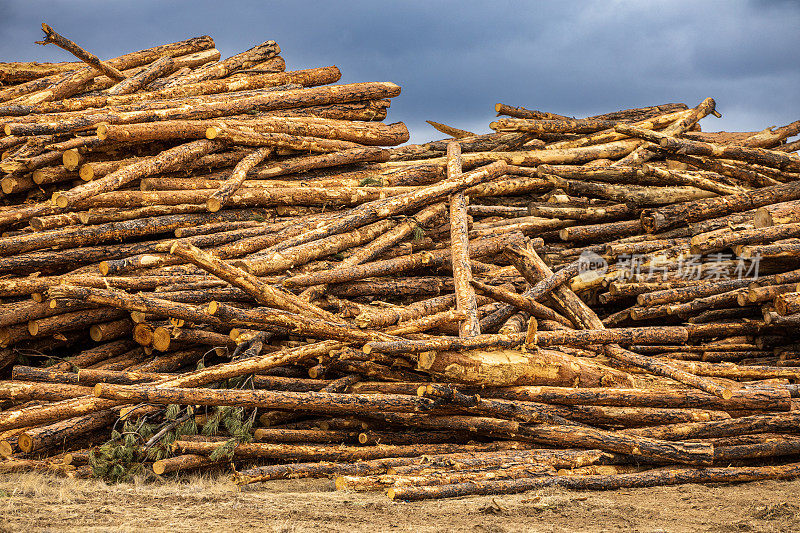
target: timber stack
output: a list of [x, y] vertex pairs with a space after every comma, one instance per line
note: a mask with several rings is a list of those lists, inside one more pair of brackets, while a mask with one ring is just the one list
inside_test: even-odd
[[223, 60], [207, 35], [103, 60], [43, 24], [45, 40], [76, 55], [78, 63], [0, 63], [0, 140], [3, 199], [0, 208], [0, 373], [0, 471], [33, 469], [113, 480], [231, 466], [238, 484], [293, 477], [332, 477], [341, 490], [384, 490], [399, 500], [520, 492], [550, 485], [588, 489], [791, 478], [800, 475], [800, 386], [800, 164], [797, 122], [752, 133], [702, 133], [697, 122], [716, 111], [710, 97], [697, 105], [665, 104], [580, 119], [499, 104], [492, 134], [478, 134], [431, 121], [447, 139], [409, 146], [405, 124], [382, 122], [399, 86], [386, 82], [336, 84], [341, 74], [335, 66], [288, 71], [273, 40]]

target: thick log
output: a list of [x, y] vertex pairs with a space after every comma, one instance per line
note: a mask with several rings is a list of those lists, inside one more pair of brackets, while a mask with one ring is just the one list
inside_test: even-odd
[[691, 422], [646, 428], [634, 428], [623, 430], [625, 433], [659, 439], [674, 440], [713, 438], [758, 433], [781, 432], [796, 432], [798, 420], [798, 412], [775, 414], [763, 414], [734, 418], [730, 420], [719, 420], [703, 422]]
[[16, 134], [33, 135], [67, 132], [82, 128], [94, 127], [103, 122], [114, 124], [131, 124], [151, 121], [196, 119], [205, 119], [244, 114], [253, 111], [275, 111], [301, 107], [349, 103], [398, 96], [401, 87], [389, 82], [372, 82], [368, 83], [298, 89], [276, 90], [253, 96], [232, 95], [228, 98], [198, 103], [193, 106], [185, 106], [118, 112], [104, 110], [89, 114], [85, 114], [66, 120], [33, 123], [7, 122], [4, 127], [7, 135]]
[[541, 350], [531, 353], [526, 353], [514, 350], [493, 349], [489, 351], [432, 352], [419, 354], [418, 364], [421, 369], [454, 382], [485, 386], [547, 385], [556, 386], [594, 387], [609, 386], [630, 386], [633, 380], [628, 374], [595, 363], [589, 360], [574, 357], [552, 350]]
[[[451, 259], [456, 299], [456, 309], [464, 313], [465, 317], [459, 327], [459, 336], [464, 337], [472, 337], [480, 334], [480, 329], [476, 298], [474, 290], [470, 283], [472, 276], [472, 270], [470, 265], [467, 208], [468, 201], [463, 192], [459, 191], [450, 196], [450, 221]], [[447, 149], [447, 180], [458, 180], [462, 174], [461, 155], [461, 149], [459, 143], [449, 143]]]
[[613, 490], [624, 488], [676, 485], [691, 483], [726, 483], [745, 482], [768, 479], [791, 479], [800, 475], [800, 463], [792, 463], [778, 466], [746, 467], [724, 467], [669, 469], [614, 475], [564, 476], [552, 476], [495, 481], [472, 482], [450, 485], [414, 487], [393, 487], [387, 492], [390, 499], [407, 501], [480, 495], [491, 495], [512, 494], [554, 486], [577, 490]]
[[[451, 255], [450, 250], [439, 250], [432, 252], [426, 251], [390, 259], [362, 264], [340, 269], [323, 272], [294, 276], [284, 281], [285, 285], [292, 287], [347, 282], [373, 277], [386, 276], [422, 267], [436, 267], [446, 264]], [[518, 233], [507, 233], [473, 240], [469, 246], [470, 257], [478, 257], [495, 254], [511, 243], [521, 240], [522, 236]]]
[[107, 89], [106, 93], [110, 95], [121, 95], [133, 93], [160, 77], [172, 73], [176, 68], [175, 62], [170, 56], [164, 56], [149, 65], [136, 74], [123, 79], [115, 85]]
[[250, 66], [267, 60], [280, 54], [280, 47], [273, 41], [266, 41], [246, 51], [235, 55], [211, 65], [199, 68], [186, 75], [173, 79], [166, 87], [170, 87], [200, 82], [206, 80], [222, 78], [246, 66]]
[[232, 264], [256, 276], [261, 276], [284, 271], [304, 265], [316, 259], [341, 252], [372, 241], [396, 226], [395, 220], [383, 220], [362, 227], [347, 233], [341, 233], [289, 248], [270, 253], [263, 253], [248, 259], [234, 261]]
[[642, 213], [640, 219], [644, 228], [650, 233], [654, 233], [680, 225], [749, 210], [780, 202], [800, 199], [800, 182], [790, 182], [785, 184], [781, 184], [732, 195], [710, 198], [665, 206], [653, 209], [645, 209]]
[[695, 389], [644, 389], [594, 388], [538, 387], [528, 386], [487, 389], [482, 394], [486, 396], [506, 399], [568, 405], [598, 405], [628, 407], [691, 408], [725, 410], [743, 410], [787, 411], [791, 409], [790, 395], [788, 391], [776, 388], [772, 389], [733, 389], [731, 398], [727, 400]]
[[497, 450], [512, 447], [525, 448], [524, 444], [499, 442], [475, 445], [463, 445], [459, 447], [460, 452], [439, 454], [432, 454], [428, 456], [391, 457], [355, 462], [331, 462], [319, 461], [304, 463], [290, 463], [255, 467], [236, 473], [232, 476], [235, 483], [242, 485], [275, 479], [309, 477], [324, 477], [334, 475], [365, 475], [381, 473], [386, 473], [389, 468], [420, 463], [428, 459], [432, 461], [456, 460], [477, 455], [491, 454]]
[[781, 202], [765, 206], [757, 209], [753, 218], [754, 223], [757, 228], [762, 228], [784, 224], [800, 222], [800, 215], [797, 214], [800, 207], [800, 200], [786, 202]]
[[53, 197], [53, 202], [60, 207], [65, 208], [89, 197], [115, 190], [136, 179], [163, 172], [176, 169], [192, 159], [206, 155], [223, 147], [220, 143], [207, 140], [199, 140], [167, 150], [158, 155], [124, 167], [101, 178], [77, 187], [64, 193], [56, 193]]
[[521, 295], [508, 290], [473, 280], [471, 282], [477, 289], [498, 301], [501, 301], [527, 312], [533, 316], [542, 319], [553, 320], [567, 327], [572, 327], [572, 323], [567, 319], [546, 306], [535, 301], [529, 295], [530, 290]]
[[222, 464], [222, 461], [213, 461], [207, 457], [202, 455], [186, 454], [163, 459], [153, 462], [152, 467], [153, 472], [157, 475], [162, 475], [172, 473], [199, 469], [217, 464]]
[[261, 304], [316, 317], [328, 320], [338, 321], [334, 316], [312, 304], [295, 296], [291, 293], [277, 289], [263, 282], [253, 275], [245, 271], [191, 245], [177, 241], [170, 247], [170, 253], [188, 260], [207, 271], [241, 289], [248, 293]]
[[544, 346], [560, 345], [579, 346], [586, 346], [598, 344], [617, 344], [682, 343], [688, 341], [688, 332], [684, 327], [656, 327], [626, 328], [544, 331], [530, 337], [526, 334], [500, 335], [486, 334], [468, 338], [442, 337], [426, 340], [375, 341], [365, 345], [364, 349], [365, 353], [379, 352], [384, 354], [415, 353], [440, 350], [459, 350], [497, 347], [512, 348], [526, 344]]
[[117, 419], [118, 413], [112, 409], [98, 411], [82, 416], [72, 418], [51, 424], [27, 430], [19, 435], [18, 445], [23, 452], [30, 453], [46, 450], [53, 447], [66, 445], [72, 440], [106, 426], [112, 423]]
[[[234, 457], [248, 458], [271, 459], [283, 461], [330, 461], [345, 462], [366, 461], [383, 458], [398, 457], [417, 457], [421, 455], [461, 451], [465, 445], [445, 443], [439, 444], [395, 445], [383, 445], [360, 447], [354, 447], [330, 445], [298, 445], [259, 443], [239, 444], [234, 450]], [[177, 440], [174, 445], [175, 449], [182, 452], [203, 455], [210, 455], [221, 443], [194, 442]]]
[[336, 490], [366, 491], [382, 490], [388, 487], [446, 485], [471, 481], [481, 481], [501, 479], [525, 478], [552, 475], [556, 473], [555, 469], [546, 465], [515, 465], [500, 469], [495, 469], [488, 471], [455, 471], [431, 472], [424, 475], [402, 475], [392, 474], [365, 476], [340, 476], [335, 479]]

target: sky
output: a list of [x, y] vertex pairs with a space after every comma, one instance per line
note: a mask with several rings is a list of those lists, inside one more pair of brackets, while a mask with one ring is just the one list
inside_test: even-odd
[[402, 86], [402, 94], [393, 100], [387, 120], [407, 123], [415, 143], [445, 137], [424, 122], [433, 120], [478, 133], [488, 132], [497, 102], [571, 116], [582, 117], [628, 108], [680, 101], [692, 106], [711, 95], [724, 118], [709, 117], [701, 123], [704, 130], [752, 131], [800, 120], [800, 0], [679, 0], [469, 1], [290, 1], [74, 0], [68, 1], [0, 0], [0, 61], [71, 61], [69, 54], [51, 45], [44, 47], [32, 43], [42, 38], [41, 21], [103, 59], [199, 35], [210, 34], [225, 58], [266, 40], [278, 41], [289, 70], [337, 64], [343, 74], [341, 82], [392, 81]]

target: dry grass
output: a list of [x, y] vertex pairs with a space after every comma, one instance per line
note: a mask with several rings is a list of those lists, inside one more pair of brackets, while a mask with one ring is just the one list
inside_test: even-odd
[[800, 480], [788, 482], [769, 481], [735, 486], [709, 486], [694, 485], [600, 492], [572, 492], [555, 489], [517, 495], [409, 503], [392, 503], [383, 494], [335, 492], [330, 480], [286, 480], [248, 486], [240, 490], [223, 474], [188, 475], [182, 481], [144, 482], [140, 479], [131, 484], [109, 485], [97, 480], [73, 480], [32, 473], [0, 475], [0, 531], [134, 531], [197, 531], [220, 530], [301, 532], [350, 531], [431, 531], [454, 530], [498, 531], [595, 531], [599, 530], [682, 531], [784, 531], [800, 529], [799, 507]]

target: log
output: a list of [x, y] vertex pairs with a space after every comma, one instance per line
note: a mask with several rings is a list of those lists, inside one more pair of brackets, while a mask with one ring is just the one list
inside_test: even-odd
[[744, 482], [768, 479], [790, 479], [800, 475], [800, 465], [793, 463], [779, 466], [690, 468], [658, 470], [616, 475], [563, 476], [528, 478], [506, 481], [469, 482], [451, 485], [414, 487], [394, 487], [388, 490], [388, 497], [393, 500], [412, 501], [427, 499], [470, 496], [475, 495], [495, 495], [519, 493], [551, 486], [558, 486], [575, 490], [613, 490], [621, 488], [646, 487], [697, 483]]
[[[470, 265], [467, 210], [467, 199], [462, 191], [450, 195], [450, 204], [451, 260], [456, 298], [456, 309], [464, 313], [465, 317], [459, 327], [459, 336], [465, 338], [480, 335], [480, 329], [477, 305], [474, 290], [470, 283], [472, 278], [472, 270]], [[462, 172], [461, 163], [461, 151], [459, 143], [450, 143], [447, 148], [447, 180], [458, 180]]]
[[127, 78], [124, 74], [112, 66], [100, 60], [95, 56], [82, 48], [72, 41], [55, 32], [49, 25], [42, 23], [42, 29], [45, 34], [45, 39], [41, 41], [37, 41], [37, 44], [45, 45], [51, 43], [71, 53], [96, 70], [115, 80], [121, 80]]

